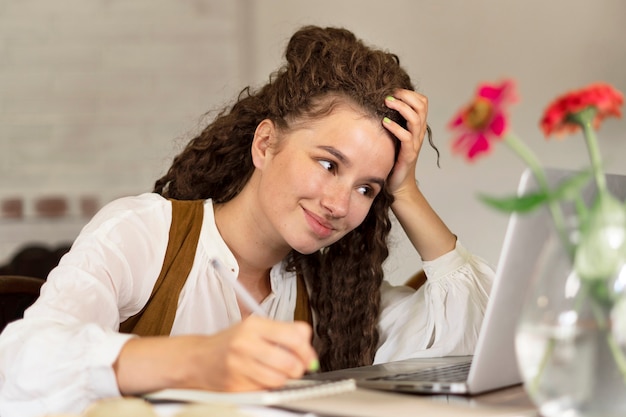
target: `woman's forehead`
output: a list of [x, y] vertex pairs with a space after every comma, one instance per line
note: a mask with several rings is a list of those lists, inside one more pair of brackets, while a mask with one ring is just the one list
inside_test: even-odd
[[289, 128], [297, 128], [297, 125], [318, 121], [330, 115], [339, 109], [347, 109], [366, 118], [376, 118], [377, 114], [373, 111], [369, 111], [364, 107], [360, 105], [354, 100], [346, 95], [339, 93], [332, 92], [313, 98], [308, 109], [297, 110], [287, 115], [285, 118]]

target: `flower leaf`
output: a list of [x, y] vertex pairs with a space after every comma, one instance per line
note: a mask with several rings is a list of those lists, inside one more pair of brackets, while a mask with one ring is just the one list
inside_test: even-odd
[[493, 208], [506, 213], [519, 212], [530, 212], [546, 202], [549, 198], [548, 194], [541, 192], [531, 193], [520, 196], [512, 196], [501, 198], [492, 197], [482, 194], [481, 193], [478, 197], [481, 201], [487, 205]]
[[573, 200], [580, 197], [582, 188], [586, 186], [591, 179], [592, 173], [590, 170], [585, 170], [575, 174], [561, 182], [557, 187], [552, 194], [552, 198], [559, 200]]

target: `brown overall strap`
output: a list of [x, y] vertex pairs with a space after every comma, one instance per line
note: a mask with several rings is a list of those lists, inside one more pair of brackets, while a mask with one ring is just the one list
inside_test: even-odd
[[175, 200], [170, 200], [172, 205], [172, 221], [169, 232], [169, 238], [162, 269], [146, 305], [140, 312], [124, 321], [120, 326], [120, 331], [126, 333], [132, 333], [143, 336], [169, 335], [174, 321], [178, 304], [179, 295], [192, 267], [202, 224], [204, 206], [202, 200], [183, 201]]
[[[179, 295], [191, 269], [194, 260], [202, 222], [204, 208], [202, 200], [188, 201], [171, 200], [172, 204], [172, 222], [170, 227], [168, 244], [162, 269], [147, 303], [141, 311], [124, 321], [120, 326], [120, 331], [126, 333], [132, 333], [143, 336], [169, 335], [173, 324], [178, 304]], [[312, 325], [312, 318], [306, 286], [301, 275], [297, 273], [297, 286], [296, 305], [294, 313], [294, 320], [305, 321]]]
[[308, 293], [304, 279], [299, 271], [297, 274], [297, 285], [296, 304], [294, 314], [294, 321], [303, 321], [307, 322], [311, 325], [313, 325], [312, 319], [312, 315], [310, 307]]

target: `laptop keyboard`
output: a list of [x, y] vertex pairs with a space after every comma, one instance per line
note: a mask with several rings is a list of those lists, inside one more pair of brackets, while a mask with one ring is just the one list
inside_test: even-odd
[[466, 363], [461, 363], [437, 367], [422, 369], [414, 372], [397, 374], [371, 378], [368, 380], [409, 381], [447, 382], [461, 382], [466, 381], [469, 373], [471, 362], [464, 362]]

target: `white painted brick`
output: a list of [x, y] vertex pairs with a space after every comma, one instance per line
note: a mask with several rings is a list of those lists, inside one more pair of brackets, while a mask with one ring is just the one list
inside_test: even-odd
[[34, 70], [21, 68], [19, 69], [14, 67], [9, 69], [0, 64], [0, 103], [19, 96], [27, 96], [31, 97], [43, 94], [50, 94], [52, 90], [53, 80], [53, 76], [48, 72], [40, 69]]
[[39, 69], [47, 71], [62, 72], [78, 67], [84, 70], [88, 68], [93, 70], [101, 66], [101, 58], [98, 50], [83, 41], [68, 40], [54, 41], [8, 41], [5, 47], [6, 58], [5, 63], [7, 68], [13, 67], [22, 69], [27, 68]]
[[[0, 195], [24, 198], [26, 214], [32, 215], [32, 201], [44, 195], [67, 195], [75, 202], [85, 195], [94, 196], [103, 203], [117, 197], [151, 190], [155, 180], [165, 172], [173, 157], [196, 130], [202, 113], [219, 108], [241, 88], [242, 58], [240, 30], [242, 1], [200, 0], [0, 0]], [[0, 259], [9, 249], [3, 248], [8, 225], [0, 222]], [[46, 239], [63, 229], [70, 235], [78, 231], [76, 223], [71, 228], [58, 227]], [[69, 209], [72, 216], [78, 213], [78, 206], [73, 202]], [[19, 233], [12, 224], [9, 234]]]

